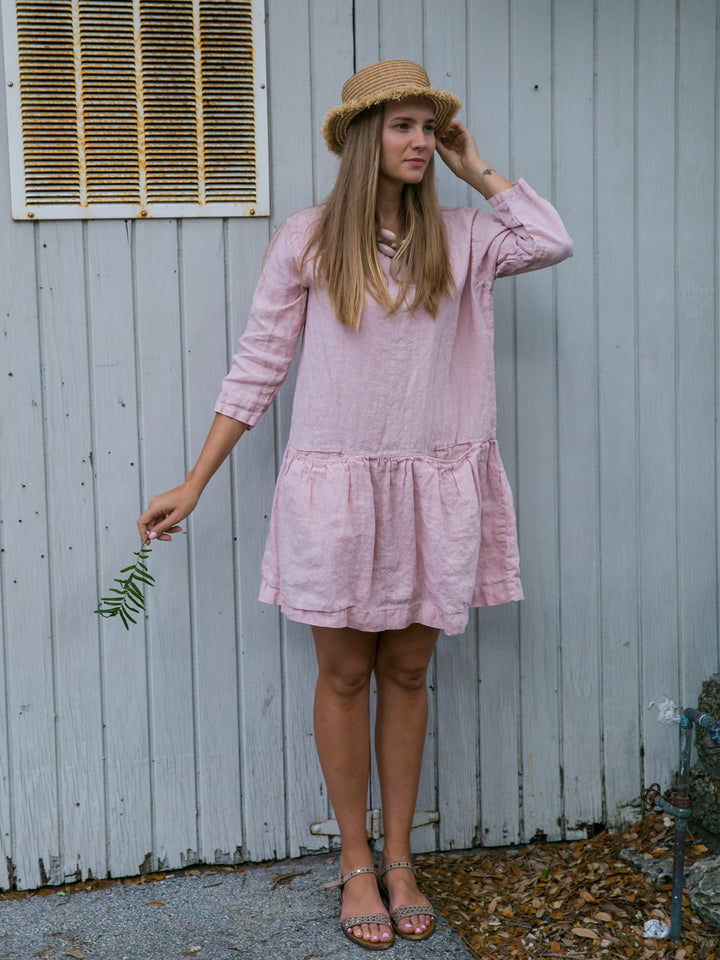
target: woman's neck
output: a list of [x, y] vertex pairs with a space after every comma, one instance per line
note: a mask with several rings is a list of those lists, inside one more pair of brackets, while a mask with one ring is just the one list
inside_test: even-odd
[[401, 222], [400, 216], [402, 191], [402, 185], [389, 184], [380, 180], [378, 184], [376, 203], [376, 218], [381, 229], [388, 230], [397, 235], [399, 231]]

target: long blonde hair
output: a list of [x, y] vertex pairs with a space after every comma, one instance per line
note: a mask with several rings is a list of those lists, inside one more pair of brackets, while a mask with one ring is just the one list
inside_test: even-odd
[[376, 203], [384, 113], [384, 104], [364, 110], [349, 126], [336, 181], [302, 259], [313, 256], [315, 282], [325, 285], [339, 321], [348, 327], [358, 328], [367, 292], [391, 314], [407, 298], [411, 283], [415, 286], [414, 298], [409, 305], [411, 312], [422, 306], [435, 318], [442, 296], [454, 290], [446, 239], [434, 177], [434, 157], [430, 158], [424, 177], [419, 184], [406, 184], [402, 192], [400, 216], [401, 243], [393, 259], [393, 274], [399, 285], [397, 297], [392, 301], [377, 253]]

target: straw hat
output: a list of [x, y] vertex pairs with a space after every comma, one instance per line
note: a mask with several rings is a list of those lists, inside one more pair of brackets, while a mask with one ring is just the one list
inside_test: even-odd
[[355, 73], [342, 87], [342, 105], [331, 109], [326, 115], [322, 130], [328, 149], [337, 154], [341, 154], [348, 127], [352, 120], [365, 109], [392, 100], [401, 100], [408, 97], [421, 96], [431, 100], [435, 107], [435, 133], [439, 138], [446, 132], [462, 103], [454, 94], [432, 88], [426, 71], [414, 62], [402, 60], [391, 60], [373, 64]]

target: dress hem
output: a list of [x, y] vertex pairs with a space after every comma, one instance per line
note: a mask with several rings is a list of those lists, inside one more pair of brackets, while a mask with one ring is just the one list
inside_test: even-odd
[[477, 590], [470, 604], [461, 611], [453, 612], [444, 611], [431, 602], [421, 601], [395, 608], [367, 611], [351, 606], [335, 610], [307, 610], [288, 604], [281, 594], [279, 588], [272, 586], [263, 578], [259, 594], [259, 601], [278, 606], [288, 619], [313, 626], [337, 628], [349, 628], [370, 632], [404, 629], [413, 623], [419, 623], [442, 630], [449, 636], [461, 635], [467, 627], [470, 609], [523, 600], [523, 593], [519, 577], [498, 583], [487, 584]]

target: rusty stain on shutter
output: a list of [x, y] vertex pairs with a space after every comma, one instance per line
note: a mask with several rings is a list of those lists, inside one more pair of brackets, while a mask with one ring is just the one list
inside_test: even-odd
[[69, 204], [84, 207], [107, 204], [132, 204], [134, 211], [109, 215], [149, 215], [154, 205], [180, 204], [204, 206], [218, 204], [258, 205], [257, 104], [258, 85], [252, 0], [41, 0], [15, 0], [24, 169], [25, 204], [28, 208]]

